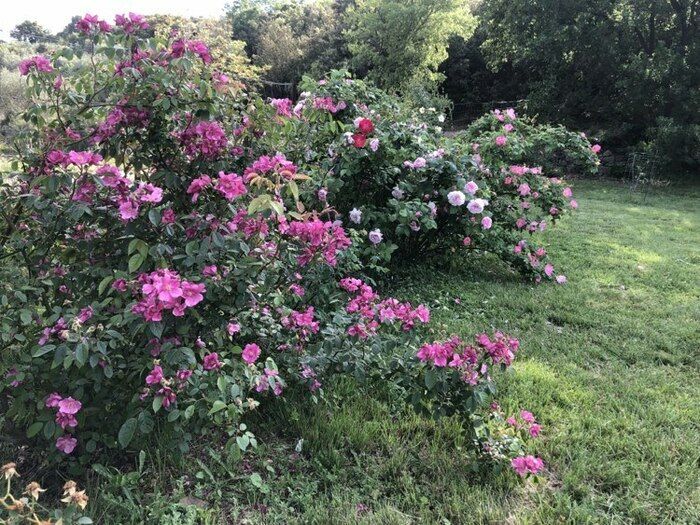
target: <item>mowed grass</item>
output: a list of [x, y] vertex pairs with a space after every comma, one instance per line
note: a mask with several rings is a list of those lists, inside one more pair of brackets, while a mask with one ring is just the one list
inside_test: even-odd
[[89, 486], [93, 516], [102, 523], [362, 523], [370, 524], [569, 523], [700, 523], [700, 190], [669, 189], [652, 194], [645, 203], [613, 183], [587, 182], [573, 186], [581, 209], [543, 237], [548, 248], [569, 281], [565, 286], [527, 284], [487, 256], [472, 264], [456, 260], [452, 266], [427, 262], [398, 275], [390, 288], [395, 296], [428, 303], [440, 332], [466, 335], [499, 328], [522, 339], [522, 349], [512, 372], [499, 378], [499, 401], [508, 410], [527, 408], [536, 414], [546, 429], [537, 449], [548, 465], [545, 483], [520, 485], [512, 477], [479, 473], [474, 467], [457, 420], [434, 422], [392, 406], [385, 390], [361, 391], [349, 381], [335, 386], [336, 406], [280, 402], [250, 426], [260, 430], [260, 448], [241, 463], [226, 457], [217, 438], [199, 443], [185, 461], [173, 465], [166, 450], [147, 450], [144, 473], [130, 480], [121, 475], [93, 478]]
[[529, 286], [507, 277], [496, 268], [485, 267], [479, 274], [419, 272], [403, 289], [441, 305], [435, 316], [451, 332], [466, 333], [491, 327], [507, 329], [523, 341], [523, 351], [512, 375], [502, 382], [501, 395], [505, 407], [530, 407], [548, 428], [540, 452], [551, 468], [548, 487], [527, 491], [511, 519], [518, 523], [590, 522], [609, 523], [700, 523], [700, 194], [695, 190], [657, 192], [644, 203], [621, 187], [603, 183], [587, 183], [574, 187], [581, 203], [580, 211], [544, 237], [549, 250], [571, 281], [565, 286]]
[[700, 523], [700, 192], [696, 189], [654, 191], [643, 204], [641, 197], [614, 183], [588, 182], [573, 187], [581, 205], [579, 212], [545, 235], [544, 240], [560, 269], [570, 277], [565, 286], [527, 284], [487, 257], [476, 265], [458, 264], [447, 270], [427, 263], [396, 278], [395, 295], [428, 303], [443, 332], [465, 334], [501, 328], [521, 339], [523, 348], [513, 372], [500, 380], [500, 400], [507, 409], [529, 408], [540, 418], [546, 430], [538, 451], [548, 464], [548, 483], [536, 486], [518, 487], [499, 479], [471, 475], [453, 422], [434, 424], [412, 416], [391, 419], [383, 406], [362, 396], [335, 413], [304, 421], [298, 430], [330, 449], [337, 446], [352, 457], [350, 472], [340, 471], [344, 484], [329, 488], [344, 509], [349, 500], [363, 502], [379, 510], [367, 523]]

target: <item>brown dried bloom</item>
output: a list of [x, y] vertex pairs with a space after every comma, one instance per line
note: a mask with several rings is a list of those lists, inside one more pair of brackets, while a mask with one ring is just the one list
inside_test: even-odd
[[64, 484], [63, 489], [63, 494], [64, 496], [68, 495], [69, 496], [76, 492], [77, 485], [74, 481], [70, 480]]
[[16, 463], [11, 462], [4, 465], [0, 468], [0, 472], [5, 479], [9, 480], [13, 477], [17, 476], [18, 477], [19, 475], [16, 469]]
[[61, 500], [63, 502], [67, 504], [72, 504], [84, 510], [87, 505], [89, 497], [86, 495], [84, 490], [80, 491], [75, 491], [73, 488], [73, 491]]
[[30, 482], [25, 489], [25, 494], [31, 495], [34, 500], [38, 500], [41, 492], [45, 492], [46, 490], [42, 488], [37, 482]]
[[6, 508], [11, 511], [17, 512], [18, 513], [22, 513], [26, 507], [25, 502], [21, 500], [13, 499], [11, 503]]

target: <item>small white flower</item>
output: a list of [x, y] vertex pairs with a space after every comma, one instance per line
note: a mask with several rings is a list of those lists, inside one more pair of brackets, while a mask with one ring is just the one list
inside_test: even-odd
[[382, 233], [381, 233], [380, 229], [375, 229], [369, 232], [369, 239], [374, 245], [378, 244], [382, 241], [383, 237]]
[[394, 187], [392, 191], [392, 195], [395, 199], [400, 200], [404, 197], [404, 192], [397, 186], [395, 187]]

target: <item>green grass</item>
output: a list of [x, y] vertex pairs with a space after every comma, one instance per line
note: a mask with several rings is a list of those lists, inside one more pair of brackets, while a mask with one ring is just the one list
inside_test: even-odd
[[[537, 452], [548, 462], [545, 484], [515, 484], [511, 476], [484, 475], [474, 470], [456, 420], [429, 421], [409, 412], [391, 409], [384, 392], [359, 392], [350, 382], [337, 385], [338, 408], [281, 402], [264, 421], [255, 422], [262, 446], [241, 465], [225, 457], [216, 438], [201, 444], [176, 468], [167, 459], [167, 451], [149, 450], [141, 482], [116, 475], [109, 481], [93, 479], [89, 488], [94, 517], [106, 523], [334, 523], [406, 524], [411, 523], [542, 523], [700, 523], [700, 191], [672, 188], [652, 194], [646, 202], [611, 183], [595, 182], [575, 185], [580, 211], [544, 236], [548, 249], [570, 281], [564, 286], [527, 284], [488, 258], [447, 271], [428, 264], [400, 275], [392, 289], [395, 296], [429, 303], [435, 321], [445, 333], [469, 334], [498, 327], [520, 338], [523, 344], [513, 372], [499, 379], [499, 400], [506, 409], [529, 408], [546, 428]], [[262, 490], [253, 486], [252, 473], [261, 474]], [[301, 455], [293, 450], [301, 437], [304, 441]]]

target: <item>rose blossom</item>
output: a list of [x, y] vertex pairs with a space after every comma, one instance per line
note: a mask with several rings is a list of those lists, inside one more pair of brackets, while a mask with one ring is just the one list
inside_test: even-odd
[[473, 181], [469, 181], [465, 186], [465, 190], [468, 194], [473, 195], [478, 191], [478, 185]]
[[468, 202], [467, 208], [471, 213], [476, 214], [483, 212], [484, 208], [488, 205], [488, 201], [484, 199], [474, 199]]
[[56, 448], [62, 452], [66, 454], [71, 454], [77, 446], [77, 439], [73, 437], [67, 435], [63, 435], [58, 438], [56, 442]]
[[466, 201], [466, 197], [464, 193], [460, 191], [456, 190], [448, 193], [447, 198], [449, 203], [454, 206], [462, 206]]
[[218, 353], [211, 353], [204, 356], [203, 361], [203, 370], [209, 371], [217, 369], [223, 366], [218, 357]]
[[248, 365], [255, 363], [258, 358], [259, 358], [261, 351], [260, 347], [254, 343], [250, 343], [245, 346], [242, 353], [242, 358]]
[[362, 212], [358, 209], [357, 208], [353, 208], [349, 213], [349, 215], [350, 221], [358, 225], [361, 221], [362, 216]]

